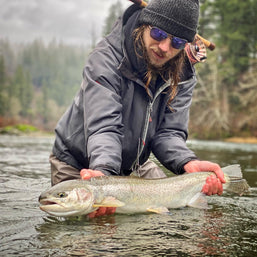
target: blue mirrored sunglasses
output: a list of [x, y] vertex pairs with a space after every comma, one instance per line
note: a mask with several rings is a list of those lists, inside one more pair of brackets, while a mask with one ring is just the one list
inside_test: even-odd
[[186, 44], [188, 41], [184, 39], [183, 39], [170, 35], [164, 31], [156, 27], [153, 27], [149, 26], [150, 28], [150, 35], [153, 39], [157, 41], [161, 41], [169, 37], [170, 37], [171, 41], [171, 46], [176, 49], [184, 49]]

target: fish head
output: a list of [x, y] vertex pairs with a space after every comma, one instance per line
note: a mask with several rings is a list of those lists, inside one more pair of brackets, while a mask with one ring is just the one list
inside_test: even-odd
[[94, 201], [94, 196], [90, 186], [84, 185], [83, 186], [71, 180], [72, 181], [68, 181], [62, 182], [54, 186], [50, 189], [42, 193], [39, 198], [40, 209], [46, 212], [51, 215], [63, 217], [74, 216], [78, 216], [87, 214], [97, 209], [93, 207]]

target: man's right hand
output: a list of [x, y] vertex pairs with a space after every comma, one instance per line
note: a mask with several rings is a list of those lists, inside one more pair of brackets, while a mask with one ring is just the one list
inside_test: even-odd
[[102, 172], [98, 170], [87, 169], [83, 169], [80, 171], [80, 175], [82, 179], [83, 180], [87, 180], [93, 177], [104, 176], [105, 176]]
[[[97, 210], [87, 215], [89, 218], [93, 218], [99, 216], [105, 215], [112, 214], [116, 211], [116, 207], [99, 207]], [[86, 169], [82, 169], [80, 172], [81, 179], [83, 180], [87, 180], [93, 177], [101, 176], [105, 176], [102, 172], [98, 170]]]

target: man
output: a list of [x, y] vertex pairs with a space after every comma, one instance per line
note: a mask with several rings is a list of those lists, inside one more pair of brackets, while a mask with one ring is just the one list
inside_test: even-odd
[[[83, 73], [83, 81], [81, 87], [72, 104], [61, 119], [56, 128], [56, 138], [50, 159], [52, 174], [52, 185], [64, 180], [80, 178], [80, 171], [83, 179], [104, 175], [118, 175], [125, 176], [129, 175], [134, 171], [144, 178], [160, 178], [166, 176], [156, 164], [148, 160], [151, 151], [165, 167], [176, 174], [204, 171], [212, 171], [216, 174], [207, 179], [203, 192], [209, 195], [222, 193], [222, 183], [224, 183], [224, 176], [218, 164], [198, 160], [194, 153], [186, 147], [188, 119], [193, 90], [196, 83], [195, 72], [188, 60], [184, 50], [186, 44], [193, 41], [198, 23], [199, 9], [199, 2], [195, 0], [152, 0], [146, 8], [141, 9], [135, 5], [130, 6], [116, 23], [111, 33], [99, 43], [89, 58]], [[91, 215], [106, 214], [115, 210], [99, 208], [98, 212]]]

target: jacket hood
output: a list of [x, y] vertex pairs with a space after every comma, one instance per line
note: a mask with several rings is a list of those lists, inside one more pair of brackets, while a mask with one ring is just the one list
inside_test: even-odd
[[124, 44], [125, 50], [127, 54], [129, 60], [131, 64], [132, 68], [140, 78], [141, 79], [143, 80], [145, 76], [147, 69], [147, 65], [144, 59], [139, 57], [136, 53], [137, 52], [140, 56], [142, 52], [140, 49], [135, 49], [134, 37], [133, 33], [135, 29], [139, 26], [138, 20], [142, 9], [137, 7], [133, 5], [124, 13], [123, 20], [123, 26]]
[[[124, 14], [118, 19], [113, 28], [111, 33], [105, 38], [114, 49], [114, 53], [118, 56], [115, 57], [120, 60], [119, 69], [123, 76], [135, 81], [140, 84], [144, 85], [143, 81], [147, 70], [147, 65], [145, 61], [141, 58], [137, 56], [135, 50], [133, 33], [134, 29], [141, 25], [139, 23], [139, 19], [142, 9], [137, 5], [133, 4], [125, 10]], [[187, 57], [186, 56], [185, 63], [181, 76], [181, 82], [189, 79], [195, 75], [194, 67], [192, 66]], [[137, 48], [137, 51], [140, 55], [140, 52]]]
[[[132, 5], [124, 12], [122, 25], [123, 23], [123, 38], [124, 42], [123, 42], [126, 53], [130, 62], [132, 68], [140, 78], [141, 79], [143, 80], [145, 75], [147, 71], [147, 64], [145, 60], [137, 56], [136, 51], [140, 55], [142, 51], [139, 49], [135, 49], [134, 38], [133, 31], [138, 27], [142, 25], [139, 21], [142, 10], [142, 8], [141, 8], [136, 5]], [[190, 79], [194, 74], [194, 69], [189, 61], [190, 60], [186, 57], [182, 73], [181, 74], [181, 81], [184, 81]]]

